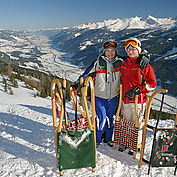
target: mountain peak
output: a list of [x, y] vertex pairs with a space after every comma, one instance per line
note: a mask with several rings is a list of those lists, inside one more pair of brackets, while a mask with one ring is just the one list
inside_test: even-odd
[[146, 23], [150, 24], [148, 25], [153, 25], [157, 23], [157, 19], [154, 17], [150, 15], [148, 15], [148, 16], [145, 21], [146, 21]]
[[175, 26], [176, 20], [170, 17], [168, 18], [157, 18], [150, 15], [148, 15], [147, 18], [140, 17], [136, 16], [134, 17], [121, 19], [117, 18], [118, 19], [113, 19], [105, 20], [101, 22], [96, 22], [92, 23], [82, 24], [75, 26], [72, 28], [83, 29], [95, 29], [106, 28], [110, 30], [111, 31], [119, 31], [125, 29], [141, 29], [160, 28], [164, 28], [168, 29]]
[[150, 19], [155, 20], [156, 18], [150, 15], [148, 15], [147, 19]]

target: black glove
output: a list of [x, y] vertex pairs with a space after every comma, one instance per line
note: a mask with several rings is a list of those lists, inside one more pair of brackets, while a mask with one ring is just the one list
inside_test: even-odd
[[150, 59], [150, 55], [149, 54], [144, 52], [145, 53], [142, 52], [139, 56], [138, 61], [137, 59], [136, 63], [139, 63], [139, 67], [142, 69], [147, 67], [149, 63]]
[[132, 100], [133, 99], [135, 95], [139, 95], [141, 92], [140, 91], [140, 87], [137, 87], [137, 85], [134, 89], [128, 90], [125, 94], [124, 98], [126, 98], [126, 97], [130, 100]]

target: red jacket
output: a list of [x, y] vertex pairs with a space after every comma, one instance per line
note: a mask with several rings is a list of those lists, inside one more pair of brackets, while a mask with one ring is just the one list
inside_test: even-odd
[[146, 101], [146, 97], [145, 93], [147, 93], [156, 88], [156, 81], [154, 71], [151, 65], [149, 64], [147, 65], [149, 66], [143, 69], [140, 69], [139, 64], [138, 62], [136, 65], [136, 62], [138, 58], [127, 58], [127, 60], [122, 63], [120, 71], [121, 71], [121, 81], [123, 89], [122, 91], [123, 101], [126, 104], [130, 103], [134, 103], [134, 99], [130, 101], [127, 97], [125, 98], [124, 99], [125, 93], [125, 92], [136, 87], [136, 86], [140, 87], [140, 92], [142, 93], [142, 97], [144, 98], [141, 98], [141, 93], [138, 97], [138, 103], [141, 103], [141, 99], [142, 99], [144, 104]]

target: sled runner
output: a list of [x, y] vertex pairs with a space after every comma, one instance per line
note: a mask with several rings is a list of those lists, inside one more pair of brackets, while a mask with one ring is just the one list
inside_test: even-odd
[[[149, 126], [145, 122], [145, 127], [152, 129], [154, 132], [154, 136], [151, 154], [150, 159], [149, 161], [143, 158], [144, 153], [144, 149], [146, 138], [147, 129], [144, 128], [143, 148], [142, 149], [140, 157], [139, 166], [140, 169], [142, 166], [142, 161], [146, 162], [149, 166], [148, 172], [148, 176], [150, 172], [150, 167], [175, 167], [175, 168], [174, 174], [176, 175], [177, 163], [177, 114], [176, 117], [174, 128], [158, 128], [158, 124], [159, 122], [162, 110], [164, 98], [164, 94], [163, 92], [162, 98], [159, 116], [158, 117], [157, 122], [155, 127]], [[148, 104], [149, 104], [146, 114], [146, 120], [150, 119], [149, 118], [150, 112], [150, 106], [155, 95], [152, 95], [150, 99]], [[162, 91], [165, 92], [167, 92], [167, 90]]]
[[[96, 161], [96, 146], [95, 123], [95, 106], [93, 81], [91, 77], [87, 77], [83, 84], [85, 86], [81, 88], [82, 97], [84, 102], [85, 112], [79, 105], [77, 100], [77, 96], [71, 86], [70, 88], [70, 92], [72, 96], [74, 102], [75, 108], [75, 120], [71, 121], [66, 111], [65, 104], [65, 96], [66, 80], [63, 80], [63, 85], [56, 79], [52, 81], [51, 88], [52, 107], [53, 115], [53, 122], [54, 132], [55, 144], [56, 158], [57, 166], [59, 169], [60, 175], [63, 175], [63, 170], [68, 169], [74, 169], [79, 168], [92, 167], [92, 171], [95, 171]], [[90, 84], [91, 92], [92, 120], [91, 120], [88, 107], [87, 98], [87, 91]], [[77, 109], [81, 113], [82, 117], [78, 118], [77, 115]], [[83, 83], [83, 79], [82, 80]]]

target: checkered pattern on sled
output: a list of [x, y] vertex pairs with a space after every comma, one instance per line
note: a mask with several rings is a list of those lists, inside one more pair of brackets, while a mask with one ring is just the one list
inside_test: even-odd
[[119, 144], [132, 150], [135, 152], [137, 149], [138, 133], [139, 128], [136, 126], [134, 122], [128, 121], [124, 119], [119, 119], [115, 121], [115, 125], [114, 138], [114, 143], [119, 143]]
[[[86, 117], [85, 118], [81, 116], [82, 117], [77, 118], [77, 129], [83, 129], [88, 127], [88, 121]], [[72, 122], [69, 118], [68, 125], [66, 128], [65, 124], [62, 124], [62, 130], [67, 130], [65, 129], [70, 130], [74, 130], [76, 125], [75, 122], [75, 120], [72, 120]]]
[[[88, 126], [88, 121], [86, 117], [83, 117], [81, 116], [77, 118], [77, 128], [80, 129], [87, 128]], [[66, 112], [67, 115], [69, 120], [68, 123], [68, 127], [65, 126], [65, 124], [62, 124], [62, 130], [67, 130], [65, 129], [70, 130], [74, 130], [75, 128], [75, 120], [70, 121], [72, 120], [70, 119], [68, 113]], [[60, 112], [61, 106], [59, 100], [59, 99], [56, 95], [55, 97], [56, 101], [55, 102], [56, 108], [56, 112], [58, 116], [59, 119], [60, 117]]]
[[[88, 126], [88, 121], [86, 117], [85, 118], [83, 117], [79, 117], [81, 118], [77, 118], [77, 128], [80, 129], [87, 128]], [[68, 129], [73, 130], [74, 130], [76, 125], [75, 124], [75, 120], [74, 120], [70, 122], [69, 121], [69, 126], [70, 128]]]

